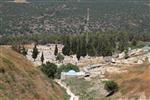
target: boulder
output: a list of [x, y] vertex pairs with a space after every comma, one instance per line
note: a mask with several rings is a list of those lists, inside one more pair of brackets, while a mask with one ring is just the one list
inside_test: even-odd
[[143, 64], [143, 61], [142, 60], [138, 60], [137, 64], [138, 63], [139, 64]]
[[119, 54], [119, 59], [121, 59], [125, 57], [125, 52], [123, 52]]

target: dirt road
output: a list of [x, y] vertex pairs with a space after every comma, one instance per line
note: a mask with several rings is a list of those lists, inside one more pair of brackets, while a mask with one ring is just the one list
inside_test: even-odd
[[61, 82], [61, 80], [55, 80], [55, 83], [56, 81], [59, 85], [65, 89], [67, 93], [70, 97], [70, 99], [68, 100], [79, 100], [79, 97], [77, 96], [73, 93], [72, 92], [69, 87], [66, 86], [66, 84]]

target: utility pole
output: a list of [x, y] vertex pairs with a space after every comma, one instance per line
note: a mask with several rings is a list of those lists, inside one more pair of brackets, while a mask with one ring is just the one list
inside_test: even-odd
[[90, 16], [89, 12], [89, 8], [87, 8], [87, 12], [85, 24], [84, 31], [87, 32], [89, 31], [89, 27], [88, 29], [89, 25]]
[[89, 29], [89, 25], [90, 15], [89, 11], [91, 10], [88, 8], [87, 9], [86, 21], [85, 25], [84, 30], [86, 33], [86, 44], [88, 44], [89, 38], [88, 40], [89, 37], [89, 33], [88, 35]]
[[90, 17], [89, 12], [89, 8], [87, 8], [87, 25], [88, 23], [90, 18], [88, 17]]

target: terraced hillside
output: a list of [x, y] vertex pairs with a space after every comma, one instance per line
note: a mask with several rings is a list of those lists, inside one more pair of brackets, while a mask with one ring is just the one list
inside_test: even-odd
[[33, 66], [31, 62], [27, 60], [21, 55], [15, 52], [9, 48], [7, 47], [0, 47], [1, 52], [0, 57], [0, 100], [67, 100], [67, 96], [63, 89], [59, 87], [56, 83], [46, 77], [37, 69]]

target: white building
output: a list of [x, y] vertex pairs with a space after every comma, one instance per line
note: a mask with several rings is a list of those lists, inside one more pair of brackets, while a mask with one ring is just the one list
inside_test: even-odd
[[85, 72], [80, 71], [82, 72], [77, 72], [73, 70], [71, 70], [67, 72], [62, 72], [61, 75], [61, 80], [62, 80], [73, 77], [84, 77], [85, 76]]

